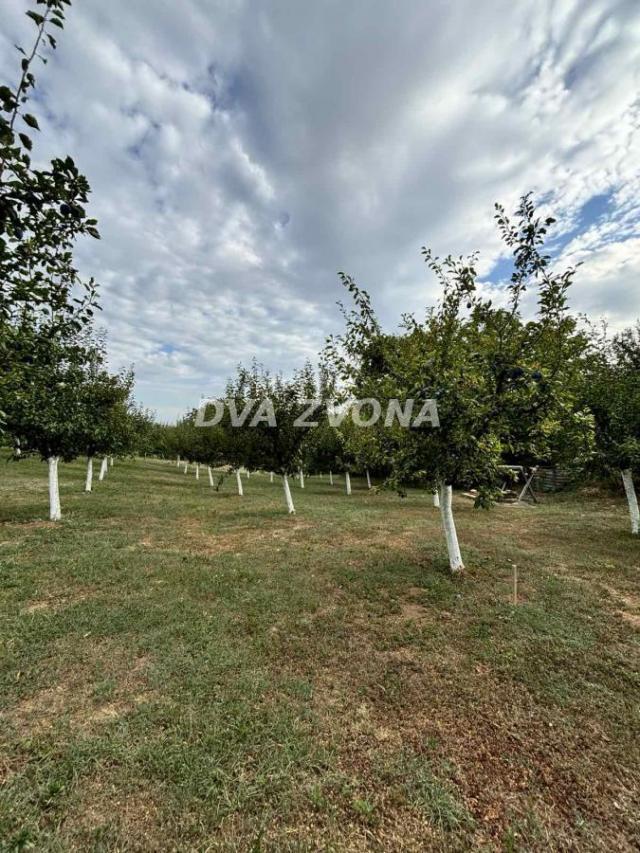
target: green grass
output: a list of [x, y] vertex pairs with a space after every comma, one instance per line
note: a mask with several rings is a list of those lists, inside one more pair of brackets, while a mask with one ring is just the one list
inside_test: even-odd
[[[437, 511], [426, 494], [412, 490], [404, 501], [390, 493], [370, 494], [358, 479], [351, 497], [315, 477], [293, 487], [297, 516], [287, 517], [280, 484], [253, 474], [239, 499], [229, 477], [220, 492], [158, 460], [119, 461], [90, 496], [83, 493], [83, 463], [61, 466], [62, 523], [47, 522], [46, 466], [32, 459], [11, 465], [0, 458], [0, 850], [538, 850], [633, 850], [640, 845], [639, 707], [640, 543], [629, 534], [624, 500], [584, 493], [546, 499], [534, 509], [503, 506], [481, 513], [462, 497], [456, 500], [457, 525], [468, 570], [463, 579], [449, 577]], [[511, 604], [512, 562], [520, 574], [520, 604]]]

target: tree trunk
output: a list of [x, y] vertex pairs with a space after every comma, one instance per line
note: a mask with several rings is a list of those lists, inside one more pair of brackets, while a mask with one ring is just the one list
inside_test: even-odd
[[272, 470], [270, 473], [270, 483], [273, 483], [274, 481], [274, 473]]
[[239, 497], [244, 495], [243, 488], [240, 471], [238, 468], [236, 471], [236, 477], [238, 493]]
[[437, 490], [436, 489], [433, 493], [433, 506], [437, 508], [441, 507], [440, 506], [440, 501], [439, 494]]
[[208, 470], [208, 473], [209, 483], [211, 487], [214, 487], [214, 483], [212, 470], [210, 466], [207, 466]]
[[366, 477], [368, 489], [370, 490], [372, 487], [369, 470], [368, 471], [368, 467], [366, 470]]
[[87, 466], [85, 486], [85, 492], [92, 492], [93, 470], [93, 457], [88, 455], [87, 460]]
[[195, 476], [196, 480], [199, 480], [199, 463], [196, 463], [195, 468]]
[[58, 469], [59, 457], [55, 456], [48, 459], [49, 500], [50, 506], [50, 521], [58, 521], [62, 518], [59, 492]]
[[288, 513], [293, 515], [295, 512], [295, 508], [293, 503], [289, 484], [286, 472], [283, 476], [283, 484]]
[[107, 457], [103, 457], [101, 463], [99, 475], [99, 481], [102, 482], [106, 476], [108, 468], [108, 464]]
[[458, 573], [463, 571], [464, 567], [460, 551], [454, 519], [452, 509], [452, 486], [443, 484], [440, 488], [440, 493], [439, 497], [442, 522], [448, 551], [450, 569], [452, 573]]
[[334, 484], [333, 479], [333, 475], [331, 469], [329, 472], [329, 478], [330, 486], [333, 486]]
[[178, 454], [177, 456], [176, 467], [179, 467], [180, 463], [180, 455]]
[[109, 466], [112, 467], [113, 467], [114, 462], [114, 458], [112, 455], [109, 459]]
[[299, 474], [300, 486], [303, 490], [305, 487], [304, 478], [304, 474], [302, 469], [300, 469]]
[[251, 474], [250, 470], [247, 470], [246, 475], [248, 481], [250, 478], [250, 472]]
[[638, 535], [640, 524], [640, 512], [633, 480], [632, 472], [629, 468], [621, 472], [628, 504], [631, 521], [632, 534]]
[[350, 473], [347, 470], [345, 473], [346, 495], [351, 495], [352, 492], [351, 487]]
[[189, 463], [187, 462], [185, 462], [184, 470], [184, 474], [187, 474], [188, 470], [188, 467]]

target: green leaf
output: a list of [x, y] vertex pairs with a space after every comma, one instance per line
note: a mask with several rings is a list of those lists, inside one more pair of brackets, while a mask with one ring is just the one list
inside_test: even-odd
[[19, 137], [23, 144], [23, 145], [27, 150], [31, 151], [33, 146], [31, 139], [27, 135], [23, 133], [19, 133]]
[[38, 26], [42, 25], [44, 23], [45, 19], [43, 16], [31, 11], [26, 12], [27, 17], [31, 18]]
[[39, 131], [39, 125], [37, 119], [33, 115], [29, 114], [23, 115], [23, 119], [27, 125]]

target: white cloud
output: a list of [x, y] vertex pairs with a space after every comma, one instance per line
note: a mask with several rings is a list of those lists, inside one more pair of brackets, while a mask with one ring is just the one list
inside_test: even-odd
[[[140, 398], [168, 417], [221, 386], [237, 362], [256, 357], [287, 371], [315, 353], [340, 322], [334, 303], [341, 296], [335, 271], [345, 269], [371, 291], [385, 322], [392, 325], [404, 310], [419, 311], [437, 296], [437, 286], [422, 263], [419, 247], [426, 242], [439, 253], [482, 250], [481, 270], [487, 273], [502, 251], [491, 220], [494, 200], [512, 205], [523, 191], [536, 190], [562, 222], [566, 233], [560, 263], [582, 261], [572, 298], [575, 308], [606, 315], [618, 326], [640, 315], [639, 260], [639, 128], [640, 8], [635, 0], [490, 0], [435, 4], [411, 0], [396, 3], [332, 0], [318, 5], [287, 0], [258, 5], [240, 0], [112, 0], [107, 4], [75, 3], [54, 60], [39, 72], [37, 112], [44, 126], [37, 150], [44, 156], [71, 152], [95, 189], [91, 211], [99, 218], [103, 241], [81, 246], [82, 269], [99, 279], [113, 365], [135, 361]], [[23, 19], [25, 0], [4, 0], [0, 75], [17, 68], [8, 46], [30, 31]], [[597, 194], [611, 196], [610, 205], [595, 224], [581, 221], [582, 206]]]

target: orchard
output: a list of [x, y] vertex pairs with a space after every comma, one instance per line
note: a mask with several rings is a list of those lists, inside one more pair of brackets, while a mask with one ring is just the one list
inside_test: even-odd
[[[417, 312], [398, 309], [395, 326], [382, 318], [370, 293], [343, 271], [334, 286], [341, 313], [311, 359], [287, 353], [297, 366], [286, 370], [238, 344], [238, 367], [170, 420], [143, 406], [136, 365], [115, 365], [100, 306], [112, 308], [110, 286], [87, 274], [92, 242], [101, 239], [88, 180], [66, 153], [44, 161], [38, 149], [37, 80], [62, 39], [71, 0], [37, 0], [27, 12], [32, 42], [17, 49], [14, 83], [0, 86], [0, 446], [2, 458], [2, 711], [6, 722], [0, 749], [0, 850], [208, 850], [637, 849], [640, 796], [637, 743], [640, 532], [640, 319], [611, 331], [598, 315], [573, 310], [573, 296], [582, 286], [582, 266], [564, 262], [557, 245], [573, 224], [555, 220], [543, 193], [526, 193], [507, 208], [496, 203], [491, 226], [510, 278], [490, 290], [481, 253], [438, 255], [425, 245], [421, 261], [438, 294]], [[263, 180], [246, 152], [234, 151], [247, 179]], [[230, 239], [229, 268], [246, 246]], [[216, 88], [216, 108], [229, 106]]]

